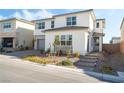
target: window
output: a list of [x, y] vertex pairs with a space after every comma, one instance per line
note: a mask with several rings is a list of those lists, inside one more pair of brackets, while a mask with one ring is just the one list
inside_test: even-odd
[[45, 22], [41, 22], [43, 23], [37, 23], [37, 28], [40, 29], [45, 29]]
[[51, 21], [51, 28], [54, 28], [54, 21]]
[[4, 23], [3, 26], [4, 29], [9, 28], [11, 28], [11, 23]]
[[72, 44], [72, 35], [61, 35], [61, 45], [64, 46], [66, 45], [71, 46]]
[[67, 26], [76, 25], [76, 17], [68, 17], [66, 20], [66, 22]]
[[99, 22], [96, 23], [96, 28], [99, 28]]

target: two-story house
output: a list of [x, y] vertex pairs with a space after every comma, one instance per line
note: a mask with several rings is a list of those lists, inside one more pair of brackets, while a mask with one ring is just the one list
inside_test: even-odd
[[0, 47], [5, 48], [3, 49], [11, 51], [17, 49], [18, 49], [22, 47], [29, 47], [29, 48], [33, 47], [33, 32], [35, 27], [33, 23], [29, 21], [23, 19], [15, 18], [9, 18], [11, 19], [6, 19], [0, 20]]
[[[92, 9], [88, 10], [86, 10], [77, 12], [69, 13], [65, 14], [55, 15], [51, 18], [36, 20], [34, 20], [35, 25], [34, 38], [34, 48], [37, 49], [42, 49], [46, 50], [50, 48], [51, 50], [51, 52], [53, 52], [58, 49], [64, 51], [70, 50], [73, 53], [78, 52], [82, 55], [84, 55], [87, 53], [94, 51], [102, 51], [103, 35], [104, 37], [103, 31], [105, 23], [105, 19], [96, 19], [95, 15]], [[59, 41], [59, 45], [55, 47], [54, 43], [57, 38]]]
[[121, 53], [124, 53], [124, 17], [123, 19], [120, 27], [121, 33], [121, 38], [120, 45], [120, 49]]

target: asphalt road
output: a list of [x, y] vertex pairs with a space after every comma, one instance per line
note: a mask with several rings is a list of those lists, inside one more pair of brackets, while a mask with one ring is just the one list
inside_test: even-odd
[[104, 82], [100, 80], [95, 78], [82, 73], [71, 71], [64, 70], [52, 68], [45, 66], [40, 65], [42, 64], [38, 64], [30, 62], [26, 62], [22, 60], [18, 59], [17, 58], [4, 55], [0, 55], [0, 82], [3, 83], [80, 83], [84, 82], [85, 83], [89, 83], [87, 82], [91, 83], [96, 82], [94, 83], [100, 82]]

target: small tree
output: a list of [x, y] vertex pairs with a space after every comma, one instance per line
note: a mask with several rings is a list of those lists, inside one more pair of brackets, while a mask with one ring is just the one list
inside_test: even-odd
[[[60, 41], [59, 36], [58, 34], [56, 37], [55, 35], [55, 39], [53, 44], [54, 48], [54, 52], [56, 52], [55, 47], [60, 45]], [[58, 55], [59, 57], [59, 52]]]

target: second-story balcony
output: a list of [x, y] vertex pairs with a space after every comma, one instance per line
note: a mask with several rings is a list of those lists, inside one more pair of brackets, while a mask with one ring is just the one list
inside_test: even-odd
[[97, 30], [97, 27], [94, 31], [94, 32], [99, 33], [103, 33], [103, 29], [98, 28]]

